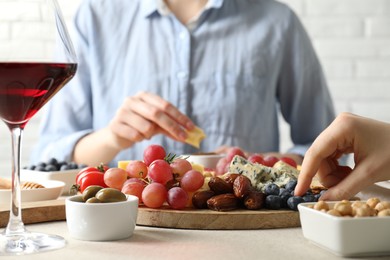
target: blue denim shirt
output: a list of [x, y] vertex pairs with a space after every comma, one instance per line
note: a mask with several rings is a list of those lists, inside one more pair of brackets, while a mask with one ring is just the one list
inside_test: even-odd
[[[33, 161], [40, 161], [52, 157], [67, 160], [71, 158], [75, 144], [81, 137], [106, 126], [126, 97], [134, 95], [141, 90], [155, 93], [172, 103], [205, 131], [207, 137], [201, 144], [200, 151], [209, 152], [222, 145], [238, 146], [250, 152], [279, 151], [279, 138], [278, 115], [279, 111], [290, 125], [291, 139], [295, 145], [288, 151], [303, 154], [314, 139], [334, 118], [333, 105], [320, 64], [306, 32], [295, 14], [284, 4], [271, 0], [211, 0], [191, 30], [177, 20], [173, 14], [161, 11], [157, 0], [85, 0], [81, 5], [74, 19], [75, 33], [73, 39], [79, 62], [78, 70], [74, 79], [46, 106], [41, 128], [40, 138]], [[161, 144], [170, 152], [181, 154], [196, 152], [195, 148], [160, 135], [147, 141], [143, 141], [119, 153], [111, 165], [119, 160], [142, 159], [143, 150], [151, 143]]]

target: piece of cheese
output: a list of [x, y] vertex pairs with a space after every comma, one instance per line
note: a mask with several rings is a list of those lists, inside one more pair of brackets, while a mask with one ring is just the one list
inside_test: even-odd
[[131, 161], [132, 160], [128, 160], [124, 161], [118, 161], [117, 165], [118, 167], [119, 168], [125, 170], [126, 170], [127, 166]]
[[204, 173], [204, 166], [200, 164], [193, 163], [191, 162], [192, 169], [200, 172], [200, 174], [201, 172], [203, 176]]
[[185, 141], [187, 143], [199, 149], [200, 145], [200, 143], [206, 136], [204, 132], [201, 128], [197, 127], [194, 128], [194, 129], [190, 131], [186, 130], [186, 132], [188, 136]]
[[293, 176], [297, 178], [298, 178], [299, 172], [300, 171], [296, 168], [290, 165], [289, 164], [282, 161], [279, 161], [275, 163], [273, 167], [275, 169], [281, 173], [288, 173], [288, 174]]
[[263, 191], [265, 186], [270, 183], [274, 183], [280, 187], [284, 187], [289, 181], [293, 180], [297, 180], [299, 172], [294, 168], [283, 162], [277, 164], [273, 167], [269, 167], [259, 164], [250, 162], [244, 158], [240, 156], [236, 155], [232, 160], [228, 170], [231, 173], [236, 173], [241, 174], [249, 178], [253, 187], [257, 190]]

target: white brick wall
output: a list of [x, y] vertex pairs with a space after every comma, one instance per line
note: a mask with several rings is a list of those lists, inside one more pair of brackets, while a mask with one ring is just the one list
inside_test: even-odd
[[[307, 29], [323, 65], [334, 101], [337, 113], [347, 111], [390, 122], [390, 62], [390, 0], [281, 0], [292, 7], [301, 19]], [[0, 175], [7, 176], [10, 170], [10, 145], [8, 129], [1, 123], [0, 128]], [[24, 147], [22, 163], [27, 164], [31, 149], [38, 135], [39, 113], [27, 126], [24, 136]], [[81, 0], [59, 0], [64, 15], [69, 23], [74, 12]], [[282, 149], [286, 149], [290, 144], [287, 125], [282, 122]], [[0, 32], [11, 30], [7, 25], [0, 23]], [[1, 13], [1, 5], [8, 1], [0, 1], [0, 18], [10, 14]], [[16, 5], [18, 0], [8, 0]], [[0, 52], [2, 51], [0, 37]]]

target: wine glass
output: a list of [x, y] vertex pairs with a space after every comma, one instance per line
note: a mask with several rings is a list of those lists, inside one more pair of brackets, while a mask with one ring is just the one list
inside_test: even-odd
[[30, 232], [26, 229], [22, 220], [20, 177], [20, 161], [23, 131], [28, 121], [74, 76], [77, 67], [76, 58], [57, 0], [0, 0], [0, 117], [8, 127], [11, 133], [12, 141], [12, 182], [9, 223], [0, 236], [0, 255], [18, 255], [34, 253], [62, 248], [66, 245], [66, 240], [59, 236], [34, 232]]

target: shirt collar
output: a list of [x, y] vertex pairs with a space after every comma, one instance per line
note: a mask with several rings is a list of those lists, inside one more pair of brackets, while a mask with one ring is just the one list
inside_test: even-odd
[[140, 11], [142, 15], [142, 16], [147, 17], [158, 11], [158, 7], [157, 2], [156, 0], [140, 0]]
[[[140, 7], [141, 12], [144, 17], [148, 17], [152, 15], [154, 13], [160, 13], [161, 15], [165, 15], [170, 12], [167, 10], [165, 5], [162, 0], [142, 0], [140, 1], [141, 7]], [[221, 7], [224, 1], [225, 0], [209, 0], [205, 7], [205, 9], [209, 9], [213, 8], [217, 9]]]

